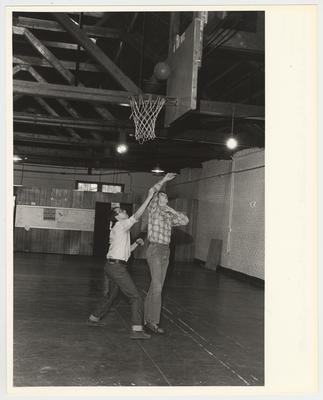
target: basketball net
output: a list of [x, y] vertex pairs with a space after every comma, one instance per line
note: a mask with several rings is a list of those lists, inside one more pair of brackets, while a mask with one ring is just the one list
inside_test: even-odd
[[130, 99], [130, 104], [132, 112], [129, 118], [133, 119], [135, 126], [135, 137], [138, 142], [142, 144], [146, 141], [156, 139], [155, 130], [155, 126], [158, 115], [162, 108], [165, 103], [165, 98], [161, 97], [157, 97], [153, 98], [150, 96], [145, 98], [139, 95], [140, 96], [132, 96]]

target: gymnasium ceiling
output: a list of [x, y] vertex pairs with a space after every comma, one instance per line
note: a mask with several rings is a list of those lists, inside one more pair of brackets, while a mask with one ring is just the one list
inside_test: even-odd
[[[120, 105], [127, 94], [134, 92], [139, 88], [142, 92], [166, 95], [166, 81], [152, 80], [155, 63], [165, 60], [168, 54], [170, 23], [177, 17], [168, 12], [91, 12], [64, 14], [14, 12], [13, 17], [13, 105], [14, 153], [23, 158], [25, 164], [36, 164], [87, 167], [90, 174], [91, 168], [113, 168], [131, 171], [150, 171], [157, 163], [166, 171], [177, 171], [185, 167], [200, 167], [202, 162], [211, 159], [229, 159], [233, 152], [227, 149], [225, 142], [232, 129], [239, 142], [237, 150], [264, 146], [264, 14], [260, 12], [208, 12], [203, 38], [203, 48], [197, 88], [197, 108], [169, 126], [164, 126], [164, 110], [158, 117], [156, 131], [157, 139], [141, 145], [135, 140], [133, 121], [129, 119], [131, 108]], [[177, 13], [178, 33], [184, 32], [194, 17], [193, 12]], [[126, 154], [120, 155], [114, 151], [121, 131], [126, 133], [129, 149]], [[85, 50], [81, 45], [84, 36], [92, 42], [91, 49]], [[76, 26], [77, 32], [72, 35], [70, 25]]]

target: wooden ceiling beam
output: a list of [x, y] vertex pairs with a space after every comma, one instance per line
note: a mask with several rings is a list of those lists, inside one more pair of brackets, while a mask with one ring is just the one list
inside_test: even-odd
[[[14, 32], [21, 35], [24, 35], [33, 47], [48, 61], [67, 82], [71, 85], [75, 85], [75, 78], [73, 74], [61, 64], [60, 60], [57, 59], [54, 54], [49, 51], [31, 32], [26, 28], [21, 28], [14, 26], [13, 29]], [[99, 106], [94, 106], [97, 112], [105, 119], [112, 119], [114, 118], [110, 112], [104, 108]], [[79, 82], [78, 86], [83, 87], [83, 85]]]
[[237, 62], [233, 64], [228, 68], [224, 70], [221, 74], [217, 75], [212, 78], [208, 79], [205, 83], [204, 81], [204, 86], [202, 90], [204, 90], [205, 88], [206, 91], [211, 88], [212, 88], [213, 85], [225, 76], [236, 68], [242, 63], [241, 61], [237, 61]]
[[222, 92], [226, 99], [227, 98], [231, 98], [228, 95], [235, 92], [237, 88], [238, 88], [245, 84], [246, 85], [250, 84], [250, 78], [251, 80], [254, 74], [255, 76], [255, 71], [248, 71], [248, 72], [242, 75], [235, 81], [229, 86], [222, 90]]
[[74, 84], [74, 76], [68, 70], [63, 67], [58, 59], [41, 43], [29, 29], [13, 26], [13, 33], [25, 36], [33, 48], [44, 57], [60, 74], [68, 83]]
[[[101, 18], [107, 13], [103, 12], [83, 12], [84, 17], [85, 16], [88, 16], [96, 18]], [[68, 14], [74, 15], [78, 15], [81, 13], [77, 12], [68, 12]]]
[[[19, 65], [14, 68], [14, 73], [15, 75], [15, 70], [18, 66], [20, 70], [24, 70], [26, 71], [34, 77], [37, 82], [46, 83], [48, 83], [46, 81], [32, 66], [28, 65]], [[49, 115], [56, 117], [59, 117], [58, 113], [51, 107], [50, 107], [44, 99], [38, 96], [35, 96], [36, 101], [49, 113]], [[80, 138], [80, 136], [75, 132], [73, 128], [66, 128], [67, 132], [73, 137]], [[71, 108], [66, 101], [59, 99], [56, 100], [66, 109], [70, 109]]]
[[[143, 37], [137, 32], [122, 32], [120, 37], [114, 39], [119, 39], [126, 43], [139, 53], [142, 51], [143, 41]], [[73, 43], [61, 42], [44, 40], [42, 43], [49, 48], [56, 48], [65, 50], [78, 51], [78, 45]], [[145, 46], [145, 57], [154, 63], [161, 61], [161, 57], [157, 54], [154, 48], [151, 45], [147, 44]], [[86, 51], [81, 47], [80, 50], [82, 52]]]
[[[45, 81], [38, 73], [34, 68], [29, 65], [17, 65], [13, 70], [13, 74], [14, 74], [21, 70], [27, 71], [39, 82], [45, 82]], [[41, 97], [35, 96], [34, 98], [41, 107], [48, 112], [48, 114], [54, 117], [59, 117], [59, 116], [55, 110]], [[76, 138], [80, 138], [79, 134], [75, 132], [73, 128], [66, 128], [66, 130], [72, 137]], [[57, 100], [60, 101], [64, 101], [62, 100]], [[19, 69], [15, 68], [19, 67]]]
[[[50, 135], [33, 134], [18, 132], [14, 132], [14, 144], [17, 149], [20, 147], [20, 152], [25, 155], [32, 154], [34, 153], [28, 150], [32, 149], [41, 148], [43, 152], [48, 147], [44, 147], [44, 145], [55, 145], [57, 150], [57, 146], [62, 146], [62, 149], [70, 149], [75, 150], [79, 148], [93, 149], [97, 149], [96, 155], [102, 158], [110, 157], [118, 158], [122, 157], [131, 160], [144, 160], [149, 159], [148, 155], [152, 155], [153, 151], [152, 147], [147, 148], [136, 143], [128, 143], [129, 149], [128, 153], [122, 156], [116, 153], [113, 149], [117, 145], [117, 140], [111, 141], [101, 140], [100, 142], [88, 139], [84, 139], [77, 141], [76, 139]], [[184, 152], [180, 147], [176, 149], [173, 144], [163, 148], [163, 150], [158, 152], [158, 156], [156, 156], [160, 162], [168, 162], [173, 160], [175, 162], [181, 162], [184, 160], [190, 160], [193, 162], [199, 162], [208, 157], [212, 158], [216, 152], [212, 151], [204, 152], [203, 154], [195, 152], [193, 146], [192, 146]], [[106, 149], [111, 149], [111, 152], [107, 154]], [[22, 151], [22, 147], [26, 148]], [[53, 154], [49, 152], [48, 155]]]
[[89, 38], [85, 32], [76, 25], [72, 21], [66, 14], [62, 13], [52, 13], [56, 19], [65, 29], [69, 33], [70, 33], [80, 46], [81, 46], [103, 67], [106, 72], [110, 75], [119, 83], [121, 87], [129, 91], [132, 91], [136, 93], [140, 93], [141, 89], [127, 76], [123, 73], [119, 67]]
[[249, 102], [251, 101], [251, 100], [261, 96], [265, 97], [264, 96], [264, 88], [262, 88], [257, 91], [253, 93], [250, 94], [250, 96], [245, 97], [239, 101], [243, 104]]
[[[107, 121], [90, 119], [59, 117], [31, 114], [20, 112], [15, 112], [13, 116], [13, 121], [16, 123], [21, 123], [34, 126], [34, 125], [45, 126], [54, 126], [62, 128], [69, 128], [80, 129], [88, 131], [92, 131], [108, 133], [118, 133], [119, 129], [124, 129], [126, 133], [132, 138], [134, 135], [134, 126], [132, 122], [128, 120], [115, 120]], [[195, 137], [189, 139], [183, 138], [162, 137], [158, 136], [159, 143], [158, 145], [161, 149], [171, 143], [172, 147], [175, 141], [180, 143], [181, 148], [185, 149], [186, 142], [189, 149], [190, 144], [194, 142], [195, 149], [198, 149], [199, 143], [198, 143], [200, 131], [196, 131]], [[157, 135], [164, 134], [166, 130], [157, 128], [156, 131]], [[212, 144], [212, 142], [207, 142], [207, 144]]]
[[94, 26], [98, 27], [104, 25], [113, 15], [113, 13], [111, 12], [109, 13], [107, 12], [102, 13], [104, 14], [95, 24]]
[[[20, 80], [13, 80], [13, 90], [15, 94], [33, 95], [37, 94], [42, 97], [61, 98], [68, 100], [91, 102], [122, 105], [129, 105], [129, 98], [135, 94], [134, 92], [118, 91], [94, 88], [69, 86], [68, 85], [46, 84]], [[165, 102], [169, 105], [176, 105], [176, 99], [167, 97]], [[153, 98], [158, 96], [156, 95], [152, 95]]]
[[[119, 47], [113, 61], [115, 63], [117, 63], [119, 59], [123, 49], [124, 45], [124, 41], [122, 39], [119, 44]], [[126, 29], [126, 33], [129, 33], [132, 29], [135, 23], [138, 16], [138, 12], [134, 13], [134, 14], [130, 23], [127, 27]]]
[[[35, 99], [49, 114], [50, 115], [55, 117], [59, 117], [59, 116], [53, 108], [49, 106], [47, 102], [42, 98], [38, 97], [35, 97]], [[65, 127], [66, 131], [68, 132], [71, 137], [75, 138], [80, 139], [80, 135], [72, 128], [68, 127]]]
[[247, 121], [247, 127], [256, 135], [262, 137], [264, 136], [264, 127], [262, 126], [260, 126], [256, 123]]
[[59, 149], [54, 148], [29, 146], [27, 145], [15, 145], [14, 150], [15, 154], [23, 155], [27, 157], [31, 155], [51, 157], [55, 157], [59, 158], [61, 157], [76, 158], [82, 158], [89, 159], [92, 157], [92, 153], [91, 149], [87, 148], [84, 149], [80, 148], [76, 150], [66, 149], [59, 148]]
[[[42, 40], [42, 43], [48, 48], [53, 48], [67, 50], [77, 51], [78, 49], [78, 45], [74, 43], [62, 42], [55, 41], [51, 40]], [[24, 43], [21, 39], [20, 41], [18, 37], [16, 40], [16, 43], [20, 43], [20, 44]], [[86, 51], [82, 48], [79, 48], [79, 51], [83, 52]]]
[[[24, 69], [25, 70], [31, 73], [31, 74], [36, 80], [37, 81], [42, 83], [46, 83], [45, 79], [41, 77], [41, 76], [32, 66], [28, 64], [26, 59], [26, 63], [23, 61], [14, 57], [14, 62], [22, 62], [21, 65], [15, 66], [13, 70], [13, 75], [20, 70]], [[64, 100], [60, 99], [56, 100], [63, 106], [68, 113], [74, 117], [78, 117], [79, 116], [75, 110]], [[14, 101], [18, 100], [23, 95], [14, 95]], [[51, 115], [55, 115], [56, 114], [50, 113]]]
[[[221, 46], [221, 49], [225, 49], [233, 51], [238, 51], [254, 53], [264, 53], [264, 40], [263, 33], [264, 23], [263, 12], [257, 12], [257, 32], [255, 33], [240, 30], [236, 32], [236, 34]], [[217, 27], [218, 24], [222, 23], [223, 17], [219, 16], [224, 12], [214, 12], [208, 22], [206, 26], [206, 37], [211, 34], [213, 29]], [[211, 49], [217, 47], [217, 43], [214, 44], [210, 43], [209, 46]]]
[[[132, 152], [136, 153], [145, 152], [150, 154], [153, 153], [157, 145], [160, 153], [167, 157], [181, 156], [196, 159], [201, 159], [207, 155], [214, 155], [218, 146], [216, 143], [208, 141], [202, 142], [196, 142], [196, 138], [190, 139], [185, 139], [178, 138], [174, 139], [167, 139], [165, 140], [159, 139], [157, 143], [153, 142], [144, 146], [139, 146], [136, 142], [128, 140], [128, 144]], [[52, 144], [81, 147], [91, 146], [91, 147], [114, 146], [118, 141], [102, 136], [95, 140], [92, 139], [67, 137], [60, 134], [56, 135], [50, 135], [47, 133], [32, 133], [28, 132], [14, 131], [14, 143], [39, 143], [51, 145]], [[224, 141], [217, 143], [223, 146]]]
[[[140, 164], [154, 165], [155, 161], [147, 157], [142, 157], [143, 153], [142, 150], [140, 155], [130, 151], [125, 155], [120, 155], [112, 150], [108, 147], [104, 148], [78, 147], [77, 149], [61, 148], [52, 148], [35, 145], [25, 144], [14, 144], [14, 153], [25, 156], [38, 156], [55, 157], [59, 158], [64, 157], [86, 159], [101, 160], [110, 159], [119, 161], [132, 162]], [[191, 158], [193, 157], [183, 155], [176, 158], [169, 158], [167, 154], [158, 154], [158, 161], [162, 164], [176, 166], [183, 163], [200, 164], [204, 158], [199, 157]]]
[[259, 11], [261, 12], [257, 12], [257, 29], [256, 33], [246, 32], [241, 30], [223, 45], [222, 48], [226, 48], [232, 50], [237, 50], [245, 52], [250, 52], [263, 53], [265, 44], [264, 39], [264, 12]]
[[[53, 68], [53, 66], [47, 61], [38, 57], [35, 57], [19, 55], [13, 57], [13, 62], [14, 64], [25, 65], [23, 64], [28, 65], [47, 68]], [[102, 70], [95, 65], [94, 64], [86, 63], [80, 63], [79, 68], [80, 71], [85, 72], [94, 72], [96, 73], [102, 71]], [[60, 60], [61, 64], [67, 69], [72, 70], [74, 71], [76, 67], [76, 62], [70, 61], [64, 61]]]
[[[103, 160], [92, 159], [90, 160], [84, 160], [64, 158], [55, 158], [40, 156], [30, 156], [23, 164], [36, 165], [55, 165], [59, 166], [82, 167], [86, 168], [90, 167], [98, 169], [101, 168], [107, 169], [108, 168], [115, 170], [134, 172], [151, 172], [153, 165], [147, 163], [143, 164], [139, 162], [131, 162], [124, 160], [107, 159]], [[190, 166], [185, 164], [176, 166], [168, 167], [170, 168], [162, 167], [168, 172], [174, 172], [179, 173], [181, 168], [188, 167]], [[201, 163], [194, 166], [197, 167], [201, 167]]]
[[[65, 30], [57, 21], [44, 20], [19, 16], [19, 17], [13, 19], [13, 24], [20, 27], [31, 29], [42, 30], [56, 32], [65, 32]], [[91, 37], [98, 38], [120, 39], [122, 32], [120, 29], [107, 28], [103, 27], [87, 25], [83, 25], [82, 28], [86, 34]]]
[[14, 122], [30, 124], [38, 125], [66, 127], [71, 127], [77, 129], [81, 129], [101, 131], [105, 131], [109, 128], [115, 128], [116, 130], [119, 128], [129, 128], [133, 130], [133, 124], [128, 120], [123, 121], [117, 120], [107, 120], [109, 121], [98, 120], [84, 119], [78, 118], [56, 117], [52, 116], [38, 115], [15, 112], [13, 118]]
[[[54, 116], [59, 116], [56, 112], [44, 99], [39, 97], [35, 97], [35, 100], [40, 104], [43, 109], [47, 111], [49, 115]], [[77, 136], [79, 136], [78, 134]]]
[[60, 136], [44, 134], [40, 134], [21, 132], [16, 132], [15, 130], [13, 137], [14, 143], [18, 143], [23, 142], [30, 143], [54, 144], [81, 147], [101, 147], [106, 143], [101, 137], [101, 140], [97, 140], [81, 138], [68, 137], [59, 135]]
[[265, 108], [261, 106], [249, 105], [244, 104], [240, 103], [234, 103], [214, 101], [200, 100], [199, 108], [195, 112], [200, 114], [204, 114], [225, 117], [232, 117], [233, 111], [234, 109], [235, 118], [256, 119], [263, 120], [265, 117]]
[[[78, 49], [78, 45], [74, 43], [62, 42], [50, 40], [42, 40], [42, 43], [48, 48], [56, 48], [66, 50], [77, 51]], [[24, 44], [25, 42], [19, 38], [19, 35], [16, 39], [15, 37], [15, 43]], [[81, 48], [79, 50], [82, 52], [86, 51], [85, 50]]]
[[170, 15], [169, 34], [168, 52], [168, 56], [169, 58], [172, 54], [176, 39], [176, 35], [179, 33], [180, 27], [180, 13], [178, 12], [171, 12]]
[[209, 151], [202, 154], [195, 152], [193, 143], [191, 143], [191, 146], [184, 151], [181, 147], [179, 143], [177, 148], [175, 143], [170, 144], [162, 149], [158, 146], [158, 154], [155, 146], [153, 147], [146, 148], [139, 144], [130, 144], [130, 146], [128, 142], [129, 150], [126, 156], [128, 158], [129, 156], [140, 159], [145, 158], [149, 158], [156, 153], [156, 158], [160, 161], [167, 162], [172, 161], [176, 162], [185, 160], [185, 159], [199, 162], [208, 156], [212, 157], [215, 151]]
[[78, 51], [85, 52], [85, 50], [78, 45], [73, 43], [61, 42], [44, 40], [43, 43], [45, 45], [49, 48], [56, 48], [66, 50]]

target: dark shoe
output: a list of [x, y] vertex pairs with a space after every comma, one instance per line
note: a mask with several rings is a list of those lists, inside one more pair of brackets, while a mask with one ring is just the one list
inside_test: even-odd
[[151, 337], [152, 336], [148, 334], [143, 331], [137, 331], [131, 330], [130, 338], [133, 339], [150, 339]]
[[165, 334], [165, 330], [160, 327], [157, 325], [152, 324], [150, 323], [146, 323], [145, 326], [146, 329], [155, 334]]
[[91, 327], [99, 327], [106, 326], [106, 324], [100, 321], [93, 321], [89, 319], [87, 321], [87, 325]]

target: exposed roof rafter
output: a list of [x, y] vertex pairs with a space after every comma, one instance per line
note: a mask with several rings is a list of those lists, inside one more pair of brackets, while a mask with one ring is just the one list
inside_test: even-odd
[[126, 90], [132, 91], [136, 93], [140, 93], [141, 89], [137, 87], [137, 85], [133, 83], [129, 77], [125, 75], [117, 65], [87, 36], [85, 32], [76, 25], [66, 14], [62, 13], [53, 13], [54, 16], [61, 25], [65, 28], [68, 33], [70, 33], [77, 42], [80, 45], [88, 52], [90, 56], [94, 58], [104, 70], [114, 78], [120, 85], [120, 86]]

